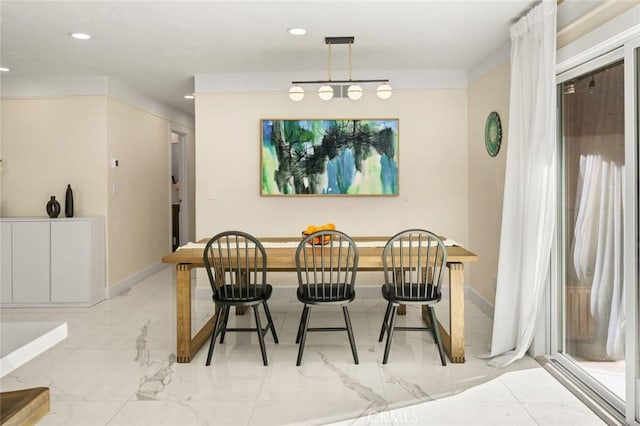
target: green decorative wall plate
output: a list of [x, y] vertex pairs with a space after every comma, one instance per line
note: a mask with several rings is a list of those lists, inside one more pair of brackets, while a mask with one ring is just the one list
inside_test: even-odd
[[500, 150], [502, 135], [502, 131], [500, 118], [497, 112], [494, 111], [489, 114], [486, 121], [485, 130], [485, 143], [487, 151], [490, 156], [496, 156]]

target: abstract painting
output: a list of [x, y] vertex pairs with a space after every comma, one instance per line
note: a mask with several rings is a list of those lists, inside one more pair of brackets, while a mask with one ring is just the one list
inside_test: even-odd
[[398, 196], [398, 119], [337, 119], [326, 120], [316, 119], [304, 120], [262, 119], [261, 124], [261, 195], [331, 195]]

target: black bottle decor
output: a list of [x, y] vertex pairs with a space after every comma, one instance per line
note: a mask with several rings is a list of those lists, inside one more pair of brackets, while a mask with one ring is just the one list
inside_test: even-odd
[[66, 190], [65, 201], [65, 216], [68, 217], [73, 217], [74, 213], [73, 193], [70, 185], [69, 183]]
[[56, 200], [55, 196], [51, 196], [51, 198], [48, 202], [46, 206], [46, 210], [50, 218], [56, 218], [59, 216], [61, 209], [59, 202]]

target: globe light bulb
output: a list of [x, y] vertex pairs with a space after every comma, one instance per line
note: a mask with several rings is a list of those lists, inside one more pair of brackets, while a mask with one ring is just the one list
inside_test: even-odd
[[390, 85], [386, 84], [382, 84], [376, 89], [377, 96], [381, 99], [385, 100], [390, 98], [392, 94], [392, 89]]
[[318, 93], [319, 96], [321, 100], [327, 101], [333, 98], [333, 93], [334, 95], [333, 88], [328, 85], [324, 85], [319, 88]]
[[363, 93], [361, 86], [355, 84], [350, 86], [349, 85], [347, 92], [349, 98], [353, 100], [358, 100], [362, 97]]
[[289, 93], [289, 97], [292, 101], [297, 102], [301, 101], [304, 97], [304, 91], [302, 87], [298, 86], [294, 86], [290, 88]]

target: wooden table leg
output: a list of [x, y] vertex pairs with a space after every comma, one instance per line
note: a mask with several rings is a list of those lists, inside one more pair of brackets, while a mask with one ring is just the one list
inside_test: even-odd
[[[464, 330], [464, 268], [462, 263], [456, 263], [452, 262], [447, 264], [449, 271], [449, 289], [450, 293], [449, 302], [449, 318], [450, 330], [448, 331], [438, 322], [439, 329], [445, 351], [452, 363], [465, 363]], [[422, 317], [429, 323], [428, 308], [423, 305], [422, 310]]]
[[449, 263], [450, 305], [450, 357], [453, 363], [464, 363], [465, 361], [464, 309], [464, 267], [462, 263]]
[[177, 363], [188, 363], [191, 359], [191, 270], [194, 266], [190, 264], [176, 264], [176, 296], [177, 318]]
[[207, 321], [194, 337], [190, 341], [190, 357], [189, 361], [184, 362], [189, 362], [197, 353], [204, 344], [208, 341], [210, 337], [213, 332], [215, 320], [215, 314]]
[[196, 334], [192, 339], [191, 318], [192, 309], [191, 302], [191, 274], [192, 264], [176, 264], [176, 294], [177, 328], [177, 363], [189, 363], [212, 334], [215, 320], [215, 315], [210, 318]]

